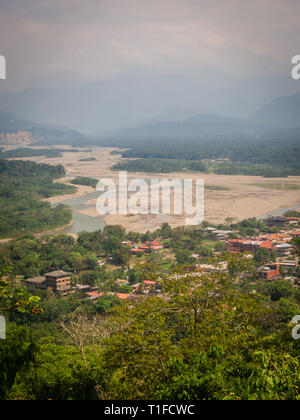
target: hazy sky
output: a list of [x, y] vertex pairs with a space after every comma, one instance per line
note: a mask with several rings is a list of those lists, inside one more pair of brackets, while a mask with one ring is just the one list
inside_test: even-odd
[[23, 89], [35, 84], [38, 80], [54, 73], [73, 72], [86, 80], [103, 78], [131, 68], [148, 67], [168, 72], [185, 71], [195, 71], [200, 68], [212, 68], [226, 71], [235, 75], [243, 77], [272, 74], [284, 74], [290, 72], [292, 55], [300, 54], [300, 0], [294, 0], [93, 0], [0, 0], [0, 53], [6, 56], [8, 80], [4, 83], [6, 88]]

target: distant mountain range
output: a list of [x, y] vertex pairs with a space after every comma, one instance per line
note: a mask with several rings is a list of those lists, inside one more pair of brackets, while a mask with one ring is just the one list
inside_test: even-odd
[[277, 98], [254, 114], [252, 116], [253, 120], [270, 126], [281, 127], [294, 127], [300, 128], [300, 94], [296, 94], [291, 96]]
[[282, 135], [291, 136], [299, 135], [300, 141], [300, 94], [287, 97], [277, 98], [247, 119], [233, 118], [222, 117], [208, 114], [198, 114], [180, 121], [173, 121], [165, 122], [154, 120], [147, 124], [137, 128], [121, 130], [120, 131], [111, 133], [111, 137], [128, 138], [180, 138], [184, 140], [185, 138], [218, 137], [231, 137], [252, 138], [256, 139], [271, 136], [277, 137]]
[[[0, 143], [9, 143], [80, 144], [85, 144], [86, 136], [65, 126], [73, 127], [72, 123], [74, 116], [81, 112], [81, 122], [85, 121], [84, 125], [92, 120], [100, 124], [108, 114], [112, 125], [113, 117], [112, 108], [114, 108], [117, 121], [124, 103], [124, 98], [134, 86], [124, 89], [124, 83], [119, 80], [121, 103], [115, 109], [116, 99], [115, 94], [111, 97], [111, 88], [118, 89], [113, 84], [109, 87], [107, 83], [97, 83], [78, 88], [71, 87], [47, 89], [36, 89], [9, 96], [5, 102], [0, 102], [9, 108], [18, 108], [23, 118], [19, 118], [12, 112], [0, 111]], [[194, 108], [176, 107], [152, 110], [153, 101], [146, 95], [141, 106], [143, 108], [148, 97], [151, 103], [147, 112], [151, 110], [154, 117], [150, 122], [123, 129], [108, 132], [104, 137], [143, 139], [169, 138], [180, 139], [205, 137], [259, 139], [284, 136], [291, 137], [300, 136], [300, 93], [289, 96], [276, 98], [247, 118], [234, 118], [215, 115], [211, 113], [195, 113]], [[41, 116], [40, 123], [33, 122], [29, 119], [25, 118], [23, 114], [31, 114], [36, 111], [36, 117]], [[133, 103], [135, 98], [131, 98], [131, 105], [129, 110], [124, 111], [124, 124], [128, 113], [133, 112], [139, 104]], [[57, 110], [55, 115], [60, 114], [60, 118], [56, 118], [53, 114], [53, 109]], [[40, 114], [46, 115], [49, 110], [49, 118], [43, 118]], [[99, 90], [107, 96], [98, 97]], [[83, 110], [87, 103], [93, 104]], [[127, 121], [127, 126], [131, 126], [129, 117]], [[90, 138], [89, 143], [97, 141]], [[66, 107], [66, 98], [70, 106]], [[136, 79], [137, 87], [140, 79]], [[99, 104], [99, 112], [96, 111]], [[51, 121], [46, 124], [45, 120]]]
[[223, 115], [229, 117], [246, 118], [258, 109], [269, 103], [273, 98], [296, 93], [298, 85], [288, 76], [276, 76], [247, 79], [241, 79], [220, 71], [211, 69], [197, 71], [192, 74], [164, 74], [157, 70], [138, 69], [124, 72], [112, 77], [87, 83], [78, 82], [71, 85], [57, 86], [49, 81], [43, 85], [48, 87], [37, 87], [11, 94], [0, 94], [0, 109], [14, 113], [24, 120], [33, 121], [37, 123], [71, 127], [83, 133], [94, 135], [102, 135], [108, 132], [144, 125], [154, 118], [161, 122], [174, 121], [180, 121], [195, 114], [202, 114]]
[[19, 144], [32, 144], [36, 143], [43, 144], [61, 144], [65, 142], [69, 144], [84, 141], [85, 137], [80, 133], [65, 127], [37, 124], [29, 121], [21, 120], [12, 113], [0, 111], [0, 144], [8, 143]]
[[182, 121], [168, 122], [153, 121], [141, 127], [131, 129], [127, 129], [112, 133], [111, 137], [134, 138], [180, 138], [184, 140], [186, 138], [196, 138], [208, 136], [227, 136], [238, 135], [253, 136], [261, 125], [252, 120], [228, 118], [207, 114], [200, 114], [187, 118]]

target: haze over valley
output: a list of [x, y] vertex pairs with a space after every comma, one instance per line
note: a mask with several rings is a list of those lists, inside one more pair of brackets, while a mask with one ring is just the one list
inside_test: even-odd
[[0, 400], [78, 400], [97, 401], [97, 415], [129, 418], [180, 414], [180, 418], [201, 413], [203, 400], [300, 400], [300, 50], [300, 0], [97, 0], [0, 0]]

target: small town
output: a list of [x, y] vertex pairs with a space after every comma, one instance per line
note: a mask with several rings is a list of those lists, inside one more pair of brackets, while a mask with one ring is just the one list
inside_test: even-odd
[[186, 417], [203, 415], [203, 401], [233, 401], [300, 400], [300, 0], [269, 0], [248, 2], [241, 0], [0, 0], [0, 401], [97, 401], [97, 415], [133, 418], [162, 415]]
[[[255, 285], [264, 281], [271, 282], [280, 279], [290, 283], [297, 289], [300, 284], [300, 273], [294, 240], [300, 237], [300, 217], [279, 216], [266, 219], [265, 230], [277, 232], [275, 233], [256, 232], [256, 237], [245, 237], [244, 233], [235, 229], [231, 230], [219, 229], [215, 227], [202, 227], [202, 233], [206, 239], [204, 243], [208, 241], [209, 245], [203, 255], [196, 253], [197, 248], [191, 250], [189, 260], [194, 264], [184, 265], [184, 269], [188, 275], [202, 275], [217, 271], [228, 272], [226, 257], [224, 261], [219, 260], [223, 256], [229, 256], [235, 254], [240, 255], [251, 261], [259, 256], [261, 265], [256, 264], [255, 273], [251, 273], [253, 289], [251, 293], [256, 293]], [[86, 278], [87, 270], [68, 272], [58, 270], [36, 277], [24, 279], [23, 283], [32, 291], [39, 290], [52, 290], [53, 298], [66, 296], [70, 294], [77, 293], [94, 302], [105, 296], [115, 296], [122, 300], [134, 300], [142, 296], [163, 296], [159, 276], [154, 280], [146, 277], [137, 282], [132, 281], [132, 277], [128, 276], [135, 268], [135, 264], [158, 263], [170, 267], [163, 272], [167, 276], [171, 268], [170, 261], [176, 260], [176, 253], [174, 253], [170, 244], [170, 238], [160, 238], [142, 243], [126, 240], [120, 244], [121, 249], [128, 251], [125, 259], [122, 263], [122, 270], [112, 263], [112, 257], [106, 257], [101, 254], [97, 256], [97, 265], [105, 270], [108, 266], [114, 277], [121, 273], [122, 278], [115, 278], [114, 283], [110, 283], [111, 290], [106, 291], [107, 285], [101, 288], [94, 283], [86, 285], [84, 280], [80, 284], [78, 280]], [[238, 281], [240, 282], [249, 276], [249, 272], [241, 272]], [[207, 252], [211, 259], [218, 258], [218, 264], [208, 263]], [[171, 232], [170, 226], [162, 226], [162, 230]]]

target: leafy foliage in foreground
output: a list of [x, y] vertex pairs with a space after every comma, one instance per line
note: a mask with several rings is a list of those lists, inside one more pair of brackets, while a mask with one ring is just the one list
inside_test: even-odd
[[[4, 400], [13, 385], [17, 374], [24, 366], [29, 367], [30, 363], [34, 360], [34, 353], [37, 349], [30, 339], [29, 331], [25, 328], [12, 325], [7, 331], [5, 340], [0, 340], [0, 400]], [[0, 315], [5, 314], [7, 317], [10, 312], [15, 311], [21, 314], [40, 314], [39, 297], [35, 296], [30, 296], [27, 291], [19, 287], [14, 286], [6, 277], [9, 270], [1, 268], [0, 275]]]
[[247, 269], [247, 263], [236, 256], [228, 261], [231, 274], [217, 272], [209, 274], [189, 275], [179, 268], [159, 280], [163, 287], [163, 297], [138, 298], [135, 302], [123, 302], [95, 316], [71, 314], [63, 319], [60, 325], [66, 335], [64, 341], [59, 344], [49, 338], [40, 340], [34, 363], [20, 369], [7, 397], [11, 399], [164, 399], [229, 400], [258, 399], [300, 399], [300, 354], [299, 343], [291, 338], [287, 308], [278, 301], [272, 303], [265, 295], [241, 293], [234, 287], [235, 273]]
[[[123, 301], [108, 293], [94, 303], [79, 294], [57, 299], [47, 291], [42, 292], [41, 313], [36, 314], [25, 305], [25, 311], [18, 311], [11, 301], [11, 296], [18, 302], [29, 295], [13, 286], [14, 276], [3, 281], [2, 308], [10, 308], [8, 320], [7, 341], [0, 341], [0, 399], [50, 399], [57, 400], [130, 399], [240, 400], [296, 400], [300, 398], [300, 342], [291, 337], [291, 320], [300, 310], [299, 289], [285, 280], [261, 284], [250, 274], [254, 264], [242, 255], [224, 255], [209, 260], [216, 267], [215, 271], [191, 273], [184, 264], [163, 271], [153, 263], [142, 264], [128, 271], [129, 282], [150, 279], [160, 283], [163, 291], [160, 295], [136, 296], [134, 301]], [[113, 226], [94, 234], [81, 233], [77, 246], [73, 238], [63, 235], [51, 239], [49, 245], [45, 244], [45, 253], [55, 260], [71, 255], [79, 265], [73, 249], [91, 251], [103, 246], [110, 256], [116, 244], [124, 239], [126, 233], [119, 227]], [[166, 224], [161, 227], [160, 236], [168, 238], [172, 235], [179, 252], [185, 246], [183, 241], [199, 243], [200, 230], [172, 229]], [[24, 248], [37, 247], [39, 241], [26, 239], [22, 244], [16, 241], [10, 250], [15, 260], [24, 260]], [[243, 224], [245, 228], [259, 228], [258, 222], [251, 218]], [[84, 264], [93, 266], [93, 256], [88, 254]], [[300, 253], [300, 239], [294, 239], [295, 246]], [[223, 261], [227, 262], [228, 270], [222, 270]], [[6, 290], [9, 285], [14, 293], [8, 295]], [[93, 268], [91, 274], [96, 273], [99, 268]]]

